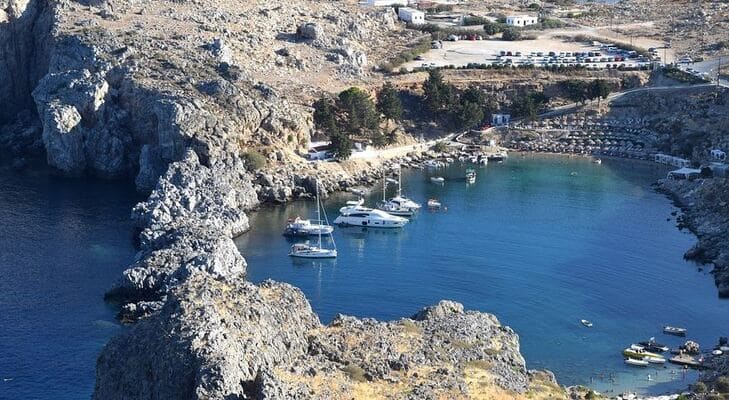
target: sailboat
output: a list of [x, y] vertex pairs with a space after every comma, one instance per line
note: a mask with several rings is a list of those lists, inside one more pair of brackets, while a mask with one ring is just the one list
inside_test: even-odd
[[[322, 230], [318, 230], [318, 242], [316, 246], [305, 243], [301, 243], [292, 245], [289, 254], [290, 257], [305, 258], [337, 258], [337, 253], [336, 246], [331, 231], [328, 234], [333, 245], [333, 249], [327, 249], [322, 247]], [[316, 185], [317, 216], [317, 220], [321, 220], [321, 212], [323, 208], [320, 201], [318, 186], [318, 179]], [[328, 226], [328, 220], [324, 209], [324, 218]]]
[[397, 216], [413, 216], [421, 207], [421, 205], [402, 195], [401, 171], [398, 171], [398, 181], [397, 179], [398, 189], [397, 196], [396, 196], [386, 201], [386, 196], [387, 182], [391, 180], [386, 177], [383, 181], [383, 199], [378, 205], [378, 209], [386, 212], [389, 214]]

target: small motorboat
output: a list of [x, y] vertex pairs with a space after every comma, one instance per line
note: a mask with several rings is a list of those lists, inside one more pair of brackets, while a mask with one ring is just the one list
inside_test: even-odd
[[647, 357], [651, 357], [662, 358], [661, 355], [654, 353], [648, 352], [644, 350], [633, 349], [631, 348], [627, 348], [623, 351], [623, 355], [629, 358], [642, 359], [646, 358]]
[[429, 199], [427, 203], [428, 208], [435, 209], [437, 209], [441, 207], [441, 203], [436, 199]]
[[652, 352], [661, 353], [669, 351], [669, 347], [663, 344], [656, 342], [654, 337], [651, 337], [648, 341], [644, 341], [637, 343], [641, 346], [647, 351]]
[[718, 356], [723, 354], [723, 351], [718, 349], [712, 351], [712, 355]]
[[664, 326], [663, 331], [664, 334], [666, 334], [678, 336], [686, 336], [687, 332], [687, 329], [678, 327], [668, 326]]
[[597, 158], [598, 159], [594, 159], [593, 158], [592, 163], [600, 165], [602, 163], [601, 159]]
[[644, 360], [630, 358], [626, 358], [625, 360], [625, 364], [635, 366], [645, 367], [649, 365], [649, 362]]
[[585, 319], [581, 319], [580, 321], [582, 325], [584, 325], [586, 327], [593, 327], [593, 323], [590, 321]]
[[471, 184], [475, 183], [476, 179], [476, 173], [475, 169], [471, 168], [467, 168], [465, 176], [467, 184]]
[[436, 183], [441, 184], [445, 182], [445, 178], [437, 176], [433, 176], [435, 177], [430, 177], [430, 181], [433, 183]]
[[662, 357], [654, 357], [651, 356], [643, 358], [643, 360], [649, 363], [656, 364], [664, 364], [666, 363], [666, 359]]
[[289, 219], [285, 228], [284, 233], [285, 236], [294, 237], [302, 237], [318, 235], [319, 233], [326, 235], [332, 233], [334, 228], [331, 226], [323, 223], [323, 221], [315, 221], [304, 219], [298, 217]]

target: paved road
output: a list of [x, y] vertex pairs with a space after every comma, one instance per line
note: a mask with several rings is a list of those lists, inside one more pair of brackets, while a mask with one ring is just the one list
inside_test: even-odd
[[[682, 64], [681, 69], [692, 68], [700, 72], [707, 73], [712, 81], [716, 84], [720, 67], [722, 72], [729, 75], [729, 57], [723, 58], [719, 58], [711, 59], [699, 62], [688, 64]], [[720, 79], [719, 84], [724, 87], [729, 87], [729, 79]]]
[[[689, 89], [693, 89], [703, 87], [711, 87], [716, 85], [707, 83], [706, 84], [686, 85], [672, 85], [664, 86], [642, 87], [619, 92], [615, 92], [608, 95], [607, 99], [601, 100], [604, 101], [611, 102], [626, 95], [638, 92], [657, 91]], [[556, 107], [538, 116], [542, 118], [560, 114], [569, 111], [571, 111], [581, 106], [577, 103], [573, 103], [562, 106]]]

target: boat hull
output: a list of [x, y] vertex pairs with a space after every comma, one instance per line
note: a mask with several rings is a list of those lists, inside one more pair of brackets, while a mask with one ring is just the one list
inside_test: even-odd
[[324, 250], [318, 251], [306, 250], [308, 251], [294, 252], [289, 252], [289, 256], [297, 258], [316, 258], [320, 259], [325, 258], [337, 258], [337, 250]]

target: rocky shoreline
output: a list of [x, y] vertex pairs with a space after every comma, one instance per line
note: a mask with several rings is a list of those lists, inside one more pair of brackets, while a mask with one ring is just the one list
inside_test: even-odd
[[713, 264], [712, 272], [718, 291], [719, 297], [729, 298], [729, 234], [729, 207], [728, 203], [729, 185], [729, 180], [722, 178], [713, 178], [694, 181], [662, 180], [658, 182], [657, 187], [659, 191], [666, 193], [683, 212], [679, 219], [680, 227], [685, 227], [691, 230], [696, 236], [698, 240], [696, 244], [685, 253], [684, 257], [689, 260], [693, 260], [701, 264]]

